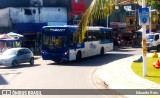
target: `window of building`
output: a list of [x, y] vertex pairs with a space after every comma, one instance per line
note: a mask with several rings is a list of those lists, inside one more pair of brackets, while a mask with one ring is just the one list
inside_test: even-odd
[[27, 15], [32, 15], [32, 13], [30, 9], [24, 9], [24, 14]]
[[159, 35], [155, 35], [155, 40], [156, 42], [159, 38]]

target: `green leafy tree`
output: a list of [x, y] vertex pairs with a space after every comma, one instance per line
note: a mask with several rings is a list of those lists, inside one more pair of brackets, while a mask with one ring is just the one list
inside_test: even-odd
[[155, 8], [156, 10], [157, 8], [157, 13], [160, 17], [160, 0], [147, 0], [147, 4]]
[[[125, 1], [129, 2], [128, 1], [134, 2], [138, 4], [139, 3], [143, 1], [141, 0], [93, 0], [92, 2], [82, 17], [80, 22], [78, 26], [78, 29], [74, 35], [74, 42], [79, 41], [77, 42], [81, 43], [83, 42], [85, 33], [86, 33], [87, 27], [88, 26], [94, 22], [92, 21], [99, 20], [105, 18], [106, 18], [107, 14], [111, 14], [114, 10], [115, 5], [116, 5], [121, 2]], [[149, 5], [153, 6], [157, 9], [157, 13], [159, 16], [160, 18], [160, 0], [146, 0], [146, 4], [148, 5], [151, 4]]]
[[152, 21], [158, 23], [158, 20], [160, 23], [160, 0], [146, 0], [147, 6], [152, 6], [150, 7], [156, 9], [156, 12], [157, 16], [152, 17]]

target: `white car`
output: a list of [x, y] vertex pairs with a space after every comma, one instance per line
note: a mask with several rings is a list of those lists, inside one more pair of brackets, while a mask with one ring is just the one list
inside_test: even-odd
[[34, 65], [34, 56], [31, 50], [27, 48], [10, 48], [12, 49], [8, 49], [1, 54], [0, 57], [0, 66], [17, 66], [21, 63], [24, 63], [28, 62], [32, 65]]

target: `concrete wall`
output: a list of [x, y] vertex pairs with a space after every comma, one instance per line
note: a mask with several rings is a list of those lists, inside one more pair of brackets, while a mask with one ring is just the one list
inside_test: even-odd
[[67, 12], [66, 8], [54, 8], [46, 7], [48, 8], [43, 8], [37, 9], [39, 8], [30, 7], [32, 8], [11, 8], [10, 15], [11, 19], [13, 23], [37, 23], [52, 22], [67, 22]]
[[67, 9], [71, 9], [71, 0], [0, 0], [0, 8], [13, 7], [34, 7], [38, 6], [49, 7], [66, 7]]
[[0, 27], [8, 27], [12, 25], [12, 24], [19, 23], [42, 23], [53, 22], [57, 23], [55, 22], [60, 22], [67, 23], [67, 9], [65, 8], [59, 7], [53, 8], [49, 7], [45, 8], [41, 8], [39, 9], [35, 7], [24, 7], [22, 8], [10, 8], [0, 9]]
[[0, 27], [10, 27], [11, 25], [10, 19], [9, 16], [9, 8], [4, 8], [6, 9], [1, 9], [0, 12]]
[[66, 22], [67, 24], [67, 9], [66, 8], [62, 8], [59, 7], [55, 8], [43, 8], [41, 9], [42, 13], [40, 14], [40, 18], [41, 22]]

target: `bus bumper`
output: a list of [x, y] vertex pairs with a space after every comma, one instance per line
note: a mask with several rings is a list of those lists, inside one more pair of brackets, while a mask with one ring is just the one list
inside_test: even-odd
[[42, 54], [43, 61], [44, 60], [51, 60], [56, 62], [60, 62], [69, 61], [69, 59], [68, 55], [62, 55], [48, 54]]

